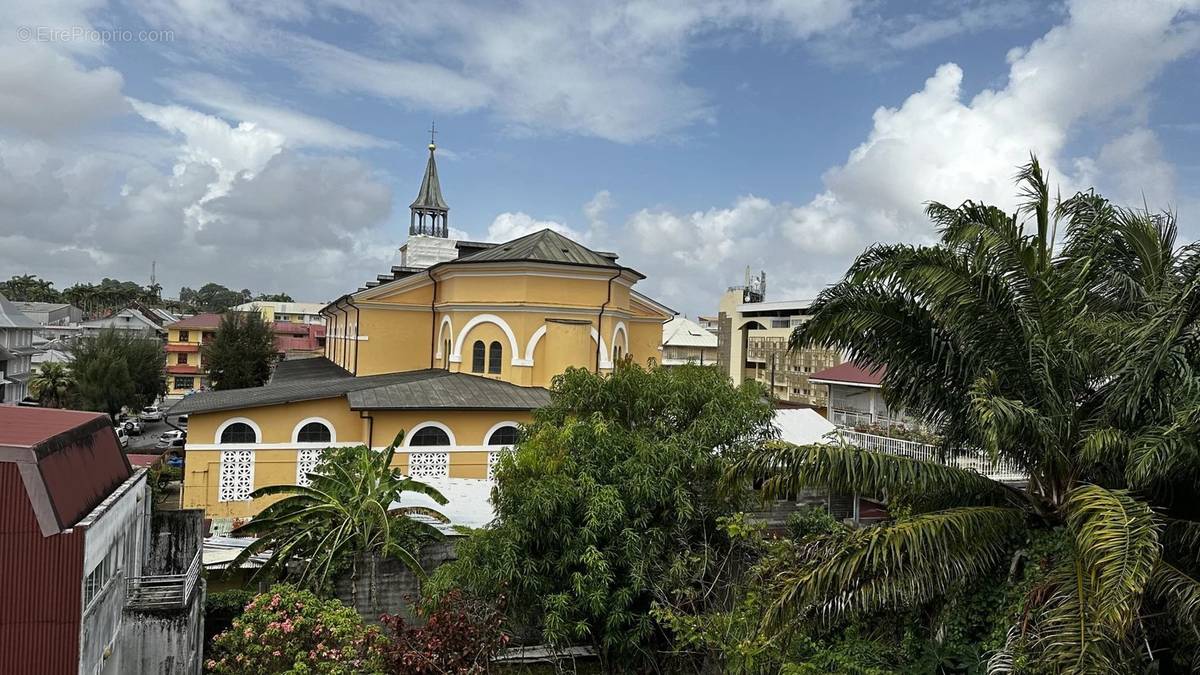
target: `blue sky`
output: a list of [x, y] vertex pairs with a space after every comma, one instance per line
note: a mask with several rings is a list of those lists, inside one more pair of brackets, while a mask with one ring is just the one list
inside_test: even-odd
[[[387, 269], [407, 233], [407, 207], [419, 183], [430, 121], [437, 120], [441, 178], [458, 236], [498, 240], [548, 226], [610, 251], [648, 276], [642, 289], [687, 314], [711, 312], [724, 286], [739, 282], [747, 265], [768, 271], [771, 299], [811, 295], [837, 278], [858, 251], [875, 241], [927, 241], [933, 234], [920, 213], [924, 201], [975, 198], [1012, 206], [1011, 174], [1031, 151], [1038, 153], [1066, 192], [1094, 185], [1117, 199], [1179, 209], [1185, 234], [1198, 198], [1197, 5], [1193, 2], [883, 2], [875, 0], [434, 3], [351, 0], [259, 3], [83, 0], [76, 2], [10, 2], [0, 13], [0, 276], [34, 272], [64, 285], [105, 275], [144, 280], [154, 259], [167, 292], [212, 281], [316, 301], [330, 299]], [[46, 39], [58, 28], [74, 37]]]

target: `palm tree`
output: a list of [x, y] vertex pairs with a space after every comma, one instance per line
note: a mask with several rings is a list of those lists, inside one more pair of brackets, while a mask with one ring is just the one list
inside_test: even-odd
[[[1016, 215], [968, 201], [956, 209], [933, 202], [926, 210], [942, 235], [937, 246], [874, 245], [857, 258], [842, 281], [820, 294], [811, 321], [796, 331], [792, 343], [840, 348], [859, 366], [887, 366], [882, 385], [890, 405], [921, 417], [940, 428], [946, 463], [929, 462], [836, 445], [800, 447], [778, 443], [762, 448], [735, 466], [735, 476], [765, 478], [766, 497], [815, 486], [883, 498], [903, 516], [844, 535], [824, 535], [807, 542], [798, 564], [775, 579], [775, 600], [765, 622], [772, 631], [802, 616], [837, 622], [854, 615], [922, 605], [960, 589], [963, 582], [1009, 571], [1032, 540], [1058, 541], [1017, 615], [1007, 645], [990, 660], [994, 672], [1038, 666], [1050, 672], [1133, 672], [1173, 647], [1175, 660], [1197, 656], [1200, 616], [1200, 516], [1191, 500], [1200, 470], [1200, 278], [1200, 247], [1176, 247], [1175, 217], [1121, 209], [1088, 191], [1051, 207], [1048, 184], [1035, 158], [1017, 174], [1023, 202]], [[962, 448], [980, 449], [1022, 468], [1029, 478], [1023, 487], [999, 483], [948, 461]], [[1065, 243], [1055, 252], [1056, 232], [1065, 226]]]
[[44, 407], [62, 408], [66, 405], [75, 385], [74, 381], [69, 371], [60, 363], [46, 362], [41, 365], [36, 375], [30, 379], [29, 386], [30, 394]]
[[[282, 495], [286, 497], [268, 506], [247, 524], [237, 529], [235, 534], [252, 534], [260, 537], [238, 556], [234, 567], [255, 555], [270, 551], [260, 573], [282, 573], [291, 561], [299, 563], [298, 584], [317, 589], [327, 588], [328, 582], [348, 564], [356, 565], [359, 553], [398, 559], [418, 575], [424, 576], [420, 564], [410, 548], [425, 540], [441, 538], [440, 531], [428, 523], [410, 518], [414, 510], [407, 507], [392, 508], [406, 492], [426, 495], [441, 505], [447, 501], [436, 489], [400, 474], [391, 464], [395, 449], [402, 439], [403, 431], [384, 452], [376, 452], [365, 445], [325, 450], [326, 457], [308, 477], [310, 485], [284, 485], [259, 488], [251, 496], [255, 498]], [[418, 510], [446, 522], [445, 516], [429, 509]]]

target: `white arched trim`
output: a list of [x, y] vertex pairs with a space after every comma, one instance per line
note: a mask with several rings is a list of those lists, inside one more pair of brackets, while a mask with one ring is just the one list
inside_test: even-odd
[[489, 441], [493, 433], [494, 433], [501, 428], [510, 426], [519, 429], [520, 425], [515, 421], [510, 420], [506, 421], [500, 422], [492, 426], [484, 435], [482, 443], [486, 446], [489, 445]]
[[[629, 340], [626, 326], [623, 321], [619, 321], [615, 326], [612, 339], [612, 345], [614, 349], [620, 344], [623, 349], [623, 355], [628, 355], [629, 351]], [[618, 342], [618, 333], [624, 338], [621, 342]]]
[[445, 315], [442, 319], [439, 330], [435, 358], [439, 359], [443, 358], [443, 348], [446, 338], [446, 326], [450, 325], [450, 335], [453, 335], [453, 326], [452, 321], [449, 315]]
[[461, 349], [470, 331], [476, 326], [483, 323], [491, 323], [500, 327], [508, 339], [512, 365], [526, 365], [523, 360], [519, 358], [519, 349], [515, 335], [512, 329], [501, 317], [491, 314], [481, 314], [473, 317], [461, 330], [455, 343], [453, 351], [450, 357], [450, 361], [456, 363], [462, 363]]
[[[533, 366], [534, 362], [534, 352], [538, 344], [547, 331], [547, 327], [543, 325], [532, 335], [525, 352], [525, 357], [519, 365]], [[612, 367], [607, 344], [599, 334], [596, 328], [592, 325], [590, 332], [593, 341], [598, 341], [600, 345], [600, 360], [599, 367], [603, 369], [608, 369]], [[628, 352], [628, 339], [626, 335], [626, 349]], [[623, 333], [624, 331], [623, 322], [620, 327]]]
[[526, 349], [524, 361], [522, 365], [532, 366], [534, 362], [534, 353], [538, 344], [547, 331], [547, 326], [543, 325], [532, 335]]
[[601, 335], [600, 336], [594, 325], [591, 329], [591, 336], [594, 341], [598, 341], [600, 349], [600, 360], [598, 365], [600, 369], [612, 369], [612, 364], [610, 358], [610, 354], [608, 346]]
[[[450, 446], [457, 445], [456, 439], [452, 430], [444, 424], [436, 421], [424, 421], [414, 426], [410, 432], [406, 433], [404, 441], [404, 447], [410, 447], [411, 440], [416, 433], [422, 429], [428, 427], [435, 427], [444, 431], [447, 435], [450, 441]], [[427, 446], [414, 446], [419, 448]], [[428, 446], [429, 447], [440, 447], [438, 446]]]
[[242, 417], [234, 417], [225, 420], [217, 428], [214, 439], [214, 444], [220, 444], [223, 432], [231, 425], [237, 423], [244, 423], [251, 427], [255, 433], [256, 437], [256, 443], [261, 443], [264, 439], [260, 428], [255, 422], [248, 418]]
[[325, 418], [321, 417], [309, 417], [296, 424], [293, 430], [291, 437], [292, 443], [299, 443], [298, 436], [301, 429], [307, 424], [315, 422], [320, 423], [329, 429], [330, 435], [330, 443], [337, 442], [336, 434], [336, 430], [333, 424]]

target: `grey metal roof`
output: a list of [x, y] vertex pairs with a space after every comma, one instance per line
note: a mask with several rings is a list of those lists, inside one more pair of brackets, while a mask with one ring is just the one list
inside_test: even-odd
[[437, 370], [425, 371], [429, 376], [350, 392], [346, 395], [352, 410], [442, 409], [511, 410], [529, 410], [541, 407], [550, 402], [549, 392], [543, 388], [525, 387], [474, 375]]
[[30, 319], [11, 302], [4, 296], [0, 293], [0, 328], [40, 328], [40, 324]]
[[435, 146], [431, 143], [429, 147], [430, 154], [420, 188], [417, 196], [410, 208], [447, 211], [448, 207], [442, 195], [434, 154]]
[[482, 262], [525, 261], [546, 262], [612, 268], [619, 268], [612, 253], [607, 256], [592, 250], [550, 229], [544, 229], [533, 233], [457, 259], [452, 262]]
[[532, 409], [545, 404], [550, 398], [544, 389], [527, 388], [469, 375], [451, 373], [440, 368], [356, 377], [323, 357], [281, 362], [267, 386], [190, 394], [169, 409], [171, 415], [227, 410], [354, 395], [374, 390], [384, 390], [365, 398], [350, 398], [352, 409], [403, 409], [426, 408], [475, 409]]

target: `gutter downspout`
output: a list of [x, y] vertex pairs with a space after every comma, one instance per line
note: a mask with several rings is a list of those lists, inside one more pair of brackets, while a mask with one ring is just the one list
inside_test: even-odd
[[368, 426], [368, 439], [367, 448], [373, 448], [373, 416], [369, 413], [365, 413], [360, 410], [360, 419], [364, 419], [367, 420]]
[[[349, 370], [348, 365], [349, 357], [348, 359], [349, 346], [348, 317], [349, 313], [344, 306], [338, 307], [342, 313], [344, 318], [343, 327], [344, 337], [342, 342], [343, 346], [342, 363], [343, 369]], [[347, 296], [343, 296], [339, 301], [339, 305], [346, 301]]]
[[353, 307], [356, 313], [355, 334], [355, 350], [354, 367], [352, 373], [357, 377], [357, 370], [360, 347], [360, 343], [359, 339], [360, 333], [360, 328], [361, 308], [354, 304], [352, 298], [348, 300], [351, 307]]
[[[431, 312], [431, 335], [430, 370], [434, 369], [435, 359], [435, 354], [437, 353], [438, 327], [438, 323], [436, 319], [437, 281], [432, 272], [432, 267], [427, 272], [427, 273], [433, 285], [433, 289], [430, 308]], [[447, 371], [449, 368], [449, 354], [443, 354], [443, 362], [446, 366]]]
[[598, 316], [597, 323], [596, 357], [595, 370], [595, 374], [599, 374], [600, 364], [600, 355], [603, 335], [602, 328], [602, 321], [606, 307], [611, 301], [611, 296], [612, 282], [624, 272], [623, 268], [617, 271], [615, 275], [608, 280], [607, 285], [607, 296], [605, 301], [601, 306]]

